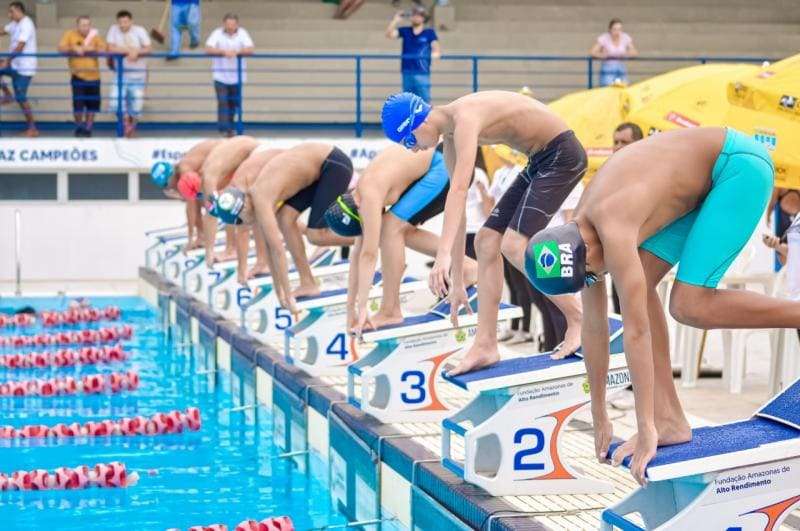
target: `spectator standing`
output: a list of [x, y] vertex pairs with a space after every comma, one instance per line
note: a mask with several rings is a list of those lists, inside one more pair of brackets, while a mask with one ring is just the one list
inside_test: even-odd
[[89, 15], [83, 15], [76, 18], [76, 28], [65, 31], [58, 45], [58, 51], [69, 56], [68, 63], [71, 73], [71, 83], [73, 107], [76, 128], [74, 133], [76, 137], [91, 137], [95, 113], [99, 112], [101, 99], [101, 87], [99, 63], [97, 53], [107, 50], [107, 45], [96, 29], [92, 27]]
[[241, 110], [241, 88], [246, 79], [246, 65], [243, 58], [241, 66], [241, 80], [239, 80], [238, 63], [238, 56], [251, 55], [254, 51], [254, 44], [248, 32], [243, 28], [239, 26], [239, 20], [237, 15], [229, 13], [223, 17], [223, 25], [213, 31], [206, 41], [206, 53], [215, 56], [212, 60], [212, 70], [218, 106], [218, 128], [221, 134], [229, 137], [234, 135], [234, 119]]
[[190, 40], [189, 45], [190, 49], [194, 49], [199, 46], [201, 17], [200, 0], [171, 0], [171, 20], [170, 53], [166, 59], [167, 61], [176, 60], [180, 52], [182, 33], [183, 28], [188, 29]]
[[121, 96], [124, 116], [124, 132], [126, 137], [134, 136], [144, 103], [145, 91], [147, 76], [147, 60], [143, 57], [152, 51], [151, 41], [146, 29], [133, 23], [133, 16], [128, 10], [121, 10], [116, 15], [117, 24], [112, 25], [108, 32], [106, 40], [110, 51], [124, 55], [122, 62], [123, 73], [122, 78], [122, 86], [117, 85], [117, 75], [113, 76], [111, 86], [109, 107], [112, 112], [117, 112], [119, 99]]
[[[10, 77], [14, 93], [14, 98], [20, 106], [27, 124], [27, 128], [23, 135], [29, 137], [35, 137], [39, 134], [35, 124], [30, 104], [27, 98], [27, 92], [32, 79], [36, 72], [37, 64], [37, 58], [26, 54], [37, 54], [36, 30], [34, 23], [26, 13], [24, 5], [20, 2], [10, 2], [8, 12], [10, 22], [0, 31], [0, 35], [8, 34], [10, 38], [9, 52], [11, 56], [7, 58], [0, 58], [0, 80], [4, 76]], [[7, 87], [3, 86], [4, 98], [3, 102], [8, 103], [11, 99]]]
[[[390, 39], [402, 38], [402, 52], [401, 67], [403, 91], [415, 93], [427, 102], [431, 100], [430, 94], [431, 84], [430, 78], [431, 58], [437, 59], [442, 55], [436, 31], [426, 27], [428, 16], [427, 10], [421, 5], [417, 5], [410, 11], [398, 12], [390, 22], [385, 33], [386, 37]], [[398, 27], [404, 18], [410, 18], [411, 25], [399, 28]]]
[[608, 86], [618, 82], [628, 83], [627, 71], [624, 60], [638, 56], [638, 52], [633, 44], [633, 40], [627, 33], [623, 32], [621, 20], [614, 18], [609, 22], [608, 31], [600, 35], [590, 51], [592, 57], [602, 60], [600, 75], [600, 86]]

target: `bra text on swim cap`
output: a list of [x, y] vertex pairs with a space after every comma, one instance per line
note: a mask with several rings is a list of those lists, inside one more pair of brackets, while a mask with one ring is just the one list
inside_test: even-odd
[[564, 243], [559, 245], [554, 239], [534, 244], [534, 254], [536, 257], [536, 274], [537, 278], [569, 278], [573, 276], [573, 250], [570, 244]]

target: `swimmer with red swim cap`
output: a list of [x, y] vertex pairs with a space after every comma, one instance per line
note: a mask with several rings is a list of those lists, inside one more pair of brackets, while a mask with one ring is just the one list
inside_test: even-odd
[[[382, 125], [387, 137], [409, 149], [422, 150], [435, 147], [443, 137], [444, 153], [451, 179], [444, 210], [444, 222], [435, 262], [429, 281], [432, 292], [439, 296], [447, 295], [451, 303], [452, 319], [456, 320], [460, 307], [468, 308], [463, 273], [463, 260], [452, 258], [464, 256], [466, 199], [474, 170], [477, 150], [479, 145], [505, 144], [529, 156], [528, 164], [497, 204], [476, 237], [475, 244], [478, 261], [478, 329], [474, 343], [460, 363], [449, 373], [459, 374], [487, 366], [499, 360], [496, 326], [503, 281], [502, 253], [519, 271], [524, 271], [525, 250], [529, 238], [544, 227], [585, 173], [587, 160], [585, 150], [564, 121], [535, 99], [517, 93], [501, 91], [485, 91], [467, 95], [445, 105], [432, 107], [417, 96], [409, 93], [395, 94], [387, 99], [382, 110]], [[580, 302], [571, 294], [550, 297], [567, 318], [568, 329], [561, 353], [567, 356], [580, 346]]]
[[[352, 246], [353, 239], [337, 235], [326, 225], [324, 213], [337, 197], [348, 189], [353, 173], [352, 162], [344, 152], [332, 145], [316, 142], [307, 142], [286, 150], [273, 157], [253, 180], [235, 179], [228, 188], [212, 195], [212, 211], [225, 223], [236, 225], [257, 225], [266, 241], [275, 290], [282, 307], [296, 314], [295, 297], [320, 294], [310, 267], [298, 221], [299, 214], [310, 208], [306, 236], [312, 244], [324, 246]], [[300, 284], [294, 291], [290, 288], [286, 255], [287, 247], [292, 257], [300, 278]]]
[[[201, 203], [196, 198], [200, 185], [200, 172], [205, 161], [209, 154], [221, 141], [220, 139], [208, 139], [195, 145], [174, 165], [168, 162], [156, 162], [151, 169], [151, 178], [153, 183], [164, 191], [166, 197], [185, 200], [186, 204], [186, 210], [188, 238], [184, 251], [202, 247], [202, 236], [203, 228], [202, 224]], [[189, 192], [196, 189], [195, 193]]]
[[[201, 181], [200, 186], [200, 191], [203, 195], [204, 201], [208, 201], [214, 193], [222, 190], [229, 184], [235, 171], [250, 155], [259, 144], [258, 140], [248, 136], [236, 136], [219, 142], [211, 151], [206, 158], [200, 172]], [[236, 241], [235, 231], [233, 227], [226, 227], [226, 247], [218, 258], [214, 253], [214, 247], [218, 220], [207, 212], [203, 219], [206, 264], [210, 266], [217, 260], [229, 260], [236, 257], [235, 241]]]

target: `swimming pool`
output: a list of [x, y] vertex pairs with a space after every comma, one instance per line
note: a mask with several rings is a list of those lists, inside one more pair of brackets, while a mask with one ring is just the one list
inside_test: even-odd
[[[306, 456], [303, 468], [283, 455], [274, 442], [272, 412], [256, 403], [253, 371], [238, 371], [235, 363], [231, 372], [215, 371], [213, 360], [205, 359], [201, 348], [193, 352], [184, 344], [166, 341], [156, 311], [143, 300], [135, 297], [90, 297], [89, 303], [96, 306], [117, 305], [122, 308], [123, 322], [134, 327], [134, 335], [129, 344], [131, 355], [127, 361], [89, 367], [50, 369], [0, 370], [0, 381], [32, 378], [130, 370], [138, 371], [142, 383], [137, 390], [119, 395], [0, 398], [0, 424], [12, 425], [69, 423], [158, 413], [195, 406], [201, 410], [202, 425], [201, 431], [150, 437], [80, 437], [73, 440], [33, 439], [0, 440], [0, 472], [7, 472], [119, 461], [141, 476], [138, 485], [125, 489], [93, 489], [70, 491], [0, 492], [0, 521], [3, 529], [186, 529], [192, 525], [227, 524], [231, 529], [243, 519], [290, 515], [297, 530], [344, 524], [347, 520], [334, 509], [329, 492], [327, 465], [313, 453]], [[62, 308], [68, 302], [62, 298], [21, 298], [0, 300], [0, 312], [31, 304], [36, 310]], [[24, 333], [42, 333], [42, 328], [29, 328]], [[2, 329], [0, 335], [16, 334], [14, 330]]]

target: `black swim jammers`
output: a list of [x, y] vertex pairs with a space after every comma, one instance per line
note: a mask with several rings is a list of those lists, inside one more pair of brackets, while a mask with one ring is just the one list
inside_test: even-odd
[[352, 162], [347, 155], [335, 146], [321, 166], [319, 179], [284, 202], [286, 204], [301, 213], [311, 206], [307, 227], [314, 229], [327, 228], [324, 216], [325, 211], [334, 202], [339, 195], [347, 191], [353, 174], [353, 167]]

